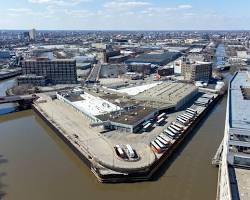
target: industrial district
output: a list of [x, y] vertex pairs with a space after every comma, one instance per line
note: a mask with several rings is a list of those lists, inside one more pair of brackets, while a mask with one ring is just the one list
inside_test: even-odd
[[227, 109], [225, 119], [225, 130], [223, 139], [210, 163], [218, 167], [218, 183], [216, 200], [250, 199], [250, 100], [250, 40], [250, 32], [183, 31], [161, 32], [105, 31], [38, 31], [33, 29], [29, 31], [0, 31], [0, 76], [1, 80], [12, 78], [16, 78], [16, 85], [7, 89], [6, 96], [0, 97], [0, 104], [13, 102], [19, 104], [17, 111], [32, 108], [54, 131], [83, 161], [93, 173], [99, 182], [106, 183], [113, 183], [147, 181], [152, 179], [159, 168], [166, 163], [176, 149], [180, 147], [189, 134], [201, 123], [223, 96], [227, 94]]

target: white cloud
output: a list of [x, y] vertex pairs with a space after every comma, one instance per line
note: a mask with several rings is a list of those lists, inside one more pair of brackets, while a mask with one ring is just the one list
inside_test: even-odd
[[[175, 5], [177, 6], [169, 7], [149, 7], [143, 10], [141, 10], [140, 9], [139, 14], [144, 15], [149, 17], [156, 16], [169, 16], [170, 14], [172, 15], [176, 13], [178, 13], [179, 16], [184, 15], [186, 14], [186, 10], [188, 10], [192, 9], [192, 5]], [[183, 12], [178, 12], [178, 11], [182, 11]]]
[[11, 8], [7, 9], [8, 13], [7, 11], [6, 15], [18, 17], [19, 15], [20, 17], [31, 16], [37, 17], [48, 18], [53, 17], [53, 14], [56, 12], [48, 6], [46, 9], [47, 10], [41, 11], [37, 11], [27, 8]]
[[9, 8], [8, 11], [10, 12], [17, 13], [28, 12], [31, 10], [27, 8]]
[[64, 6], [74, 6], [79, 4], [83, 2], [89, 2], [93, 0], [27, 0], [31, 3], [38, 4], [47, 4], [51, 5]]
[[58, 3], [63, 1], [59, 0], [27, 0], [31, 3], [35, 3], [42, 4], [44, 3], [49, 4], [53, 4]]
[[146, 7], [151, 5], [151, 3], [143, 1], [131, 1], [119, 0], [117, 1], [112, 1], [105, 3], [103, 7], [106, 9], [116, 11], [123, 11], [137, 9]]
[[91, 12], [87, 10], [69, 10], [68, 9], [64, 10], [64, 11], [68, 16], [78, 18], [86, 18], [92, 16], [93, 16], [94, 13]]
[[176, 7], [179, 9], [191, 9], [192, 7], [192, 5], [188, 4], [181, 4]]
[[23, 24], [38, 28], [65, 29], [141, 29], [165, 29], [178, 26], [178, 24], [187, 26], [187, 20], [192, 21], [194, 9], [192, 9], [192, 5], [186, 4], [180, 4], [173, 6], [162, 6], [158, 5], [152, 1], [144, 0], [105, 0], [104, 3], [95, 8], [88, 9], [79, 3], [91, 1], [92, 0], [26, 0], [31, 3], [40, 5], [33, 8], [31, 4], [26, 8], [9, 8], [6, 13], [13, 19], [18, 19], [19, 24], [17, 25]]

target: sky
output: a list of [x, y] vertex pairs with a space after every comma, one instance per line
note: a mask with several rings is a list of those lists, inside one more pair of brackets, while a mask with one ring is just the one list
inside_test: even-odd
[[0, 29], [29, 29], [34, 28], [40, 30], [250, 30], [250, 0], [0, 0]]

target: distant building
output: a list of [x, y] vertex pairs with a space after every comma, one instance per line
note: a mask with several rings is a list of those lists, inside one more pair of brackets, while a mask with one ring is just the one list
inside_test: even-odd
[[22, 62], [23, 77], [19, 77], [19, 84], [23, 84], [25, 81], [31, 83], [37, 84], [40, 80], [43, 86], [43, 76], [46, 83], [55, 84], [73, 84], [77, 83], [76, 64], [76, 60], [66, 59], [54, 60], [50, 60], [46, 58], [38, 58], [36, 59], [30, 60], [26, 60]]
[[210, 62], [197, 62], [193, 63], [187, 63], [183, 64], [183, 70], [182, 70], [185, 80], [193, 82], [196, 81], [202, 81], [207, 82], [210, 80], [212, 73], [212, 63]]
[[110, 49], [106, 50], [107, 61], [108, 59], [108, 62], [110, 57], [119, 56], [120, 54], [120, 50], [117, 50]]
[[36, 31], [37, 30], [33, 29], [29, 31], [29, 38], [31, 41], [35, 41], [36, 39]]
[[0, 51], [0, 59], [9, 59], [11, 57], [10, 52], [11, 51], [1, 50]]
[[101, 63], [107, 63], [109, 62], [109, 58], [117, 56], [121, 55], [120, 54], [120, 50], [115, 50], [111, 47], [113, 46], [107, 46], [110, 48], [105, 49], [101, 49], [101, 50], [98, 54], [97, 56]]
[[135, 72], [148, 75], [151, 73], [152, 69], [151, 64], [149, 63], [132, 63], [128, 64], [128, 71], [131, 72]]
[[22, 37], [27, 40], [29, 40], [30, 36], [29, 38], [29, 33], [30, 32], [27, 31], [23, 32], [23, 36]]
[[174, 75], [174, 68], [172, 67], [165, 66], [158, 68], [157, 73], [161, 76], [169, 76]]
[[138, 56], [134, 58], [128, 59], [125, 63], [129, 64], [134, 63], [149, 63], [154, 65], [158, 65], [162, 66], [167, 64], [175, 60], [182, 55], [178, 52], [166, 52], [164, 53], [157, 53], [143, 54]]
[[117, 56], [109, 57], [109, 63], [116, 64], [118, 63], [122, 63], [131, 57], [128, 55], [119, 55]]
[[179, 75], [183, 74], [182, 73], [182, 69], [183, 61], [182, 57], [173, 62], [174, 72], [174, 74]]
[[125, 74], [127, 71], [127, 69], [125, 65], [119, 64], [103, 64], [101, 67], [99, 75], [100, 78], [117, 78], [121, 75]]

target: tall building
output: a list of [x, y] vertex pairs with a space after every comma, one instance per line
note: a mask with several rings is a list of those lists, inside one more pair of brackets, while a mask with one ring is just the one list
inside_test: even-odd
[[35, 41], [36, 39], [36, 31], [37, 30], [33, 29], [29, 31], [29, 38], [31, 41]]
[[[23, 76], [18, 77], [18, 83], [21, 84], [32, 84], [32, 79], [36, 85], [39, 85], [40, 83], [44, 84], [44, 79], [47, 85], [48, 83], [53, 84], [73, 84], [77, 83], [76, 62], [75, 60], [70, 59], [66, 59], [50, 60], [47, 58], [36, 58], [38, 59], [26, 60], [22, 62], [22, 66]], [[38, 80], [43, 80], [39, 83]]]
[[193, 82], [196, 81], [202, 81], [207, 82], [210, 80], [212, 73], [212, 63], [210, 62], [199, 62], [189, 63], [187, 62], [183, 64], [183, 68], [182, 72], [184, 76], [185, 80]]
[[225, 125], [224, 137], [222, 143], [222, 148], [220, 168], [219, 173], [217, 199], [220, 200], [249, 200], [250, 198], [249, 187], [250, 189], [250, 72], [246, 71], [239, 71], [233, 77], [229, 84], [226, 116]]

